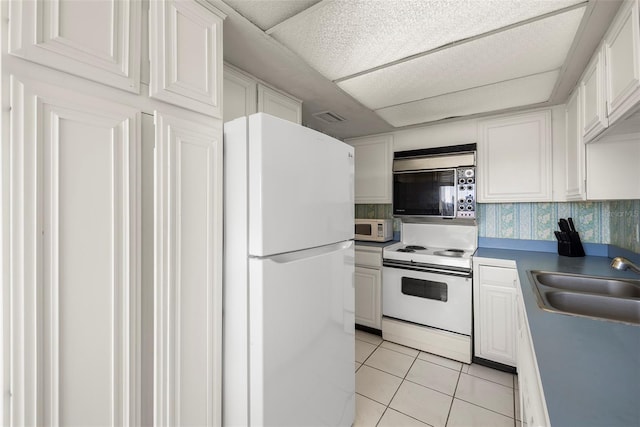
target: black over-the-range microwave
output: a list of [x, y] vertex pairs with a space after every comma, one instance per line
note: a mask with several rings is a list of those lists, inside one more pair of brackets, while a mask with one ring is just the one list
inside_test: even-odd
[[476, 144], [466, 144], [453, 146], [398, 152], [394, 153], [393, 170], [393, 216], [407, 216], [474, 219], [476, 215]]

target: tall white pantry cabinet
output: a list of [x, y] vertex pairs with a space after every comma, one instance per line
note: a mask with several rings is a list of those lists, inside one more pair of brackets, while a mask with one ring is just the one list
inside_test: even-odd
[[149, 425], [219, 425], [221, 396], [222, 90], [222, 24], [225, 17], [208, 3], [194, 0], [139, 1], [127, 0], [71, 1], [15, 0], [0, 2], [2, 55], [0, 96], [2, 103], [0, 156], [2, 316], [1, 381], [3, 394], [0, 417], [4, 426], [74, 425], [126, 426]]

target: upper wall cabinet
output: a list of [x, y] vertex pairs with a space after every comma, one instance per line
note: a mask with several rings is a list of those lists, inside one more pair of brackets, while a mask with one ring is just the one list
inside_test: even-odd
[[263, 112], [274, 116], [300, 124], [302, 123], [302, 102], [296, 99], [294, 99], [266, 86], [259, 83], [257, 87], [257, 108], [259, 112]]
[[249, 115], [257, 112], [257, 82], [249, 76], [226, 64], [224, 66], [224, 107], [223, 118], [224, 122]]
[[359, 138], [345, 141], [354, 147], [355, 165], [355, 204], [388, 204], [392, 203], [392, 163], [393, 159], [392, 144], [392, 135], [380, 135], [371, 137]]
[[586, 69], [580, 82], [581, 102], [581, 111], [582, 133], [585, 141], [589, 141], [602, 132], [609, 124], [606, 112], [605, 95], [606, 90], [605, 73], [605, 60], [603, 48], [599, 48], [594, 55]]
[[604, 39], [604, 45], [607, 81], [607, 106], [610, 124], [615, 122], [640, 101], [640, 23], [639, 6], [640, 0], [627, 1], [621, 7]]
[[223, 119], [225, 123], [231, 120], [258, 112], [263, 112], [298, 124], [302, 124], [302, 101], [295, 98], [281, 91], [272, 88], [258, 81], [258, 79], [228, 64], [224, 64], [224, 106]]
[[478, 184], [478, 202], [483, 203], [510, 202], [539, 202], [552, 200], [552, 162], [551, 113], [549, 109], [482, 121], [478, 124], [478, 164], [477, 168]]
[[581, 92], [578, 87], [570, 97], [565, 108], [565, 120], [566, 124], [565, 133], [565, 187], [565, 196], [567, 200], [583, 200], [586, 198], [585, 179], [585, 148], [582, 137], [581, 114]]
[[215, 117], [222, 118], [222, 45], [222, 22], [226, 16], [212, 7], [206, 7], [194, 1], [165, 0], [167, 1], [150, 1], [150, 60], [151, 64], [150, 87], [150, 96], [172, 104]]
[[40, 0], [36, 1], [10, 1], [10, 33], [9, 53], [37, 63], [134, 93], [140, 93], [140, 54], [141, 2], [133, 0], [77, 1], [65, 0], [55, 1]]
[[[581, 79], [580, 88], [582, 95], [582, 121], [584, 142], [587, 143], [612, 132], [605, 129], [623, 121], [635, 108], [640, 102], [640, 27], [639, 6], [640, 0], [625, 0], [604, 37], [601, 48], [596, 51], [584, 73]], [[614, 133], [624, 133], [615, 130]]]

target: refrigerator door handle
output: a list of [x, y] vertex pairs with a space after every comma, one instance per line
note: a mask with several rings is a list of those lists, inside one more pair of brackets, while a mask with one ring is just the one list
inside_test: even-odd
[[297, 261], [298, 260], [322, 255], [347, 249], [354, 245], [353, 240], [349, 240], [303, 250], [290, 252], [264, 257], [256, 257], [252, 256], [251, 258], [262, 259], [268, 259], [274, 262], [283, 264]]

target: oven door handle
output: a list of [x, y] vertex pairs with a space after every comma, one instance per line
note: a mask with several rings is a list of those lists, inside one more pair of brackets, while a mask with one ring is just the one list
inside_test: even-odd
[[451, 267], [444, 269], [437, 265], [402, 261], [384, 260], [383, 258], [383, 267], [424, 272], [467, 278], [472, 278], [473, 275], [471, 270], [463, 269], [465, 270], [454, 270], [455, 267]]

